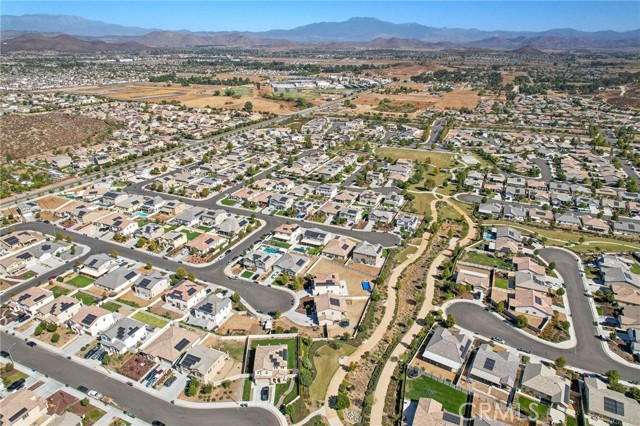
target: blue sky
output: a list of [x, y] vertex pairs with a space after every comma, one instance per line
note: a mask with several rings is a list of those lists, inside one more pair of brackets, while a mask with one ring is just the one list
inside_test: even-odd
[[258, 31], [273, 29], [287, 29], [311, 23], [325, 21], [341, 21], [357, 16], [373, 17], [396, 23], [416, 22], [425, 25], [440, 27], [475, 28], [486, 30], [526, 30], [537, 31], [555, 28], [571, 28], [588, 31], [609, 30], [623, 31], [640, 28], [640, 1], [452, 1], [333, 1], [160, 1], [2, 1], [2, 14], [20, 15], [24, 14], [47, 13], [72, 15], [124, 25], [175, 30], [186, 29], [197, 31], [243, 30]]

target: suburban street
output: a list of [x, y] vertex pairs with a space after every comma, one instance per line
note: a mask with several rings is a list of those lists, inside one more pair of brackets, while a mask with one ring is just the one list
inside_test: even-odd
[[260, 407], [230, 408], [190, 408], [173, 405], [169, 402], [155, 397], [146, 392], [140, 391], [132, 392], [132, 388], [122, 382], [112, 378], [105, 374], [69, 360], [59, 355], [48, 351], [40, 346], [33, 348], [28, 347], [24, 341], [3, 332], [0, 341], [0, 348], [11, 353], [13, 361], [34, 369], [60, 382], [75, 388], [81, 385], [111, 397], [120, 408], [134, 412], [138, 418], [150, 423], [154, 420], [160, 420], [168, 426], [186, 425], [191, 426], [208, 426], [213, 424], [243, 426], [280, 426], [278, 418], [268, 410]]
[[613, 368], [617, 369], [620, 373], [622, 378], [628, 380], [636, 380], [640, 375], [640, 368], [636, 368], [614, 361], [605, 353], [597, 336], [597, 330], [593, 322], [588, 299], [585, 295], [576, 259], [566, 251], [554, 248], [545, 248], [540, 251], [540, 255], [546, 262], [556, 262], [556, 271], [564, 278], [572, 316], [573, 325], [577, 340], [577, 345], [572, 349], [561, 349], [554, 347], [551, 343], [547, 344], [534, 340], [515, 330], [513, 326], [505, 320], [501, 319], [486, 311], [479, 305], [465, 302], [452, 304], [447, 310], [447, 314], [452, 312], [458, 325], [463, 328], [487, 337], [497, 336], [505, 339], [507, 345], [517, 348], [522, 348], [542, 357], [554, 360], [561, 356], [565, 358], [568, 365], [578, 368], [599, 373], [604, 373]]

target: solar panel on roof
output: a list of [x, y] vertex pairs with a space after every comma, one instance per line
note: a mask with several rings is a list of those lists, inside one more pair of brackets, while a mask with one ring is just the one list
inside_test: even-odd
[[329, 300], [331, 305], [334, 306], [339, 306], [340, 304], [340, 303], [339, 299], [334, 298], [330, 298]]
[[538, 296], [534, 296], [535, 302], [537, 304], [542, 304], [542, 299]]
[[190, 344], [189, 340], [185, 338], [184, 337], [181, 341], [176, 344], [174, 348], [179, 351], [181, 351]]
[[93, 322], [97, 317], [93, 314], [89, 314], [85, 316], [85, 317], [82, 321], [83, 324], [87, 325], [91, 325]]
[[617, 415], [624, 416], [624, 403], [605, 396], [604, 399], [604, 407], [605, 411], [612, 413]]
[[189, 368], [197, 363], [201, 360], [200, 358], [191, 354], [187, 354], [184, 358], [182, 362], [182, 363], [185, 367]]
[[492, 372], [495, 365], [495, 360], [490, 358], [487, 358], [485, 361], [484, 366], [483, 368]]

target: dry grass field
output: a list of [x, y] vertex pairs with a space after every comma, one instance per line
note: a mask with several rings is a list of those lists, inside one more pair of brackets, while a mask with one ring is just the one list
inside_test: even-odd
[[68, 199], [60, 197], [53, 195], [48, 195], [38, 200], [37, 201], [39, 207], [44, 210], [54, 210], [60, 207], [69, 201]]
[[441, 96], [438, 96], [435, 106], [440, 109], [458, 109], [465, 107], [472, 109], [475, 109], [481, 99], [476, 92], [471, 90], [454, 90], [454, 91], [445, 93]]

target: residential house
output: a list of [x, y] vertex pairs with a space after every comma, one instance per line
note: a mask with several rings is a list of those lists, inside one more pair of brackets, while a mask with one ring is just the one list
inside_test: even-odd
[[114, 314], [112, 312], [97, 306], [93, 305], [81, 308], [69, 321], [69, 327], [77, 333], [84, 333], [94, 337], [111, 327], [115, 322]]
[[326, 257], [334, 259], [347, 260], [349, 256], [357, 245], [355, 241], [345, 238], [341, 237], [337, 237], [330, 240], [324, 247], [320, 252]]
[[515, 285], [516, 289], [526, 289], [533, 290], [540, 293], [544, 294], [548, 291], [548, 287], [546, 286], [544, 281], [538, 276], [529, 272], [525, 272], [519, 271], [515, 273]]
[[112, 293], [119, 293], [127, 287], [131, 285], [134, 281], [140, 277], [140, 273], [135, 269], [130, 268], [123, 266], [117, 268], [98, 278], [93, 284], [97, 287], [106, 290]]
[[295, 200], [294, 198], [286, 195], [276, 194], [270, 197], [269, 202], [270, 207], [276, 210], [280, 210], [285, 211], [292, 207]]
[[431, 398], [421, 398], [417, 400], [410, 401], [409, 405], [405, 408], [403, 416], [403, 426], [459, 426], [463, 424], [463, 420], [460, 415], [451, 413], [444, 411], [441, 403]]
[[0, 272], [9, 276], [16, 275], [20, 275], [25, 272], [26, 272], [28, 268], [32, 266], [36, 263], [38, 259], [30, 251], [26, 251], [21, 253], [15, 254], [11, 256], [6, 257], [0, 260]]
[[516, 221], [520, 222], [524, 222], [528, 213], [521, 206], [504, 205], [503, 217], [507, 219]]
[[371, 190], [365, 190], [359, 195], [359, 199], [358, 200], [361, 204], [370, 205], [375, 205], [379, 203], [382, 198], [382, 194], [378, 192]]
[[217, 232], [222, 235], [227, 237], [232, 238], [236, 236], [242, 232], [248, 227], [249, 223], [247, 219], [243, 218], [229, 217], [222, 222], [217, 228]]
[[253, 368], [253, 378], [255, 383], [267, 382], [273, 384], [286, 382], [290, 375], [288, 364], [288, 346], [283, 344], [277, 345], [259, 345], [255, 348]]
[[43, 307], [54, 300], [54, 296], [51, 291], [38, 287], [31, 287], [10, 298], [9, 304], [14, 312], [22, 312], [34, 315]]
[[305, 267], [310, 263], [310, 259], [304, 256], [299, 255], [292, 253], [284, 253], [273, 265], [273, 270], [280, 274], [284, 273], [293, 276], [297, 275], [303, 271]]
[[186, 205], [182, 202], [175, 200], [170, 200], [166, 201], [159, 211], [161, 215], [162, 214], [168, 216], [175, 216], [180, 214], [186, 209]]
[[186, 246], [192, 254], [196, 254], [203, 255], [212, 252], [223, 244], [226, 240], [223, 238], [216, 235], [205, 232], [201, 234], [192, 240], [187, 242]]
[[28, 246], [44, 239], [42, 236], [31, 231], [14, 231], [0, 238], [0, 246], [4, 247], [10, 251], [16, 251], [24, 248]]
[[274, 254], [261, 250], [252, 250], [244, 255], [243, 259], [241, 261], [242, 266], [247, 269], [251, 271], [256, 271], [262, 274], [266, 272], [271, 270], [278, 257]]
[[613, 223], [613, 227], [614, 233], [624, 235], [629, 235], [636, 236], [640, 235], [640, 227], [637, 223], [625, 221], [617, 221]]
[[487, 384], [496, 386], [502, 388], [513, 388], [518, 374], [520, 360], [517, 354], [509, 350], [501, 352], [495, 352], [492, 346], [487, 344], [482, 344], [477, 351], [469, 374], [471, 378]]
[[538, 223], [549, 224], [554, 220], [554, 216], [552, 211], [548, 210], [544, 210], [536, 207], [533, 207], [528, 210], [528, 213], [531, 221]]
[[322, 230], [318, 228], [311, 228], [304, 231], [302, 240], [301, 241], [302, 244], [315, 247], [320, 247], [326, 245], [332, 236], [332, 234], [328, 232]]
[[582, 223], [582, 227], [584, 230], [596, 232], [601, 233], [609, 233], [610, 229], [609, 225], [601, 219], [596, 218], [586, 215], [580, 217]]
[[289, 244], [293, 244], [299, 241], [302, 236], [303, 230], [298, 224], [292, 224], [286, 223], [277, 227], [274, 231], [273, 239]]
[[471, 286], [474, 293], [486, 294], [490, 286], [490, 272], [482, 269], [465, 266], [460, 266], [456, 275], [456, 283], [467, 286]]
[[497, 203], [482, 203], [478, 205], [478, 213], [481, 214], [497, 217], [497, 216], [501, 215], [502, 211], [502, 205]]
[[421, 358], [430, 363], [450, 371], [457, 372], [464, 364], [474, 341], [465, 333], [452, 334], [450, 330], [444, 327], [439, 327], [433, 334], [421, 356]]
[[148, 344], [142, 348], [142, 352], [152, 359], [165, 361], [173, 365], [183, 354], [197, 343], [200, 339], [201, 335], [195, 332], [182, 327], [175, 326], [171, 326]]
[[395, 221], [396, 227], [406, 231], [412, 232], [416, 230], [419, 226], [421, 221], [420, 217], [416, 215], [404, 213], [400, 213], [396, 216]]
[[141, 298], [147, 300], [153, 299], [169, 288], [169, 280], [158, 272], [154, 271], [149, 274], [140, 276], [133, 285], [133, 290], [136, 295]]
[[379, 244], [372, 244], [366, 241], [361, 241], [355, 248], [352, 253], [352, 257], [353, 261], [369, 265], [378, 266], [380, 265], [383, 259], [383, 247]]
[[200, 217], [200, 221], [203, 226], [212, 227], [217, 227], [229, 217], [229, 215], [226, 211], [222, 210], [206, 210]]
[[312, 283], [313, 293], [314, 297], [323, 294], [346, 295], [348, 294], [347, 286], [345, 281], [340, 279], [339, 273], [319, 273], [314, 276]]
[[114, 353], [121, 354], [133, 349], [147, 337], [147, 329], [145, 324], [132, 318], [126, 317], [122, 317], [109, 328], [100, 334], [100, 344], [108, 351]]
[[529, 257], [513, 257], [512, 262], [516, 267], [517, 271], [524, 272], [529, 272], [537, 275], [542, 277], [546, 276], [545, 267], [539, 264], [533, 259]]
[[571, 384], [569, 380], [556, 374], [556, 370], [540, 363], [530, 363], [526, 364], [522, 378], [522, 382], [521, 387], [523, 391], [539, 399], [545, 403], [557, 407], [568, 407], [570, 402]]
[[170, 292], [165, 295], [165, 301], [172, 306], [177, 308], [182, 311], [186, 312], [192, 308], [206, 297], [206, 287], [188, 280], [184, 280], [184, 281], [172, 288]]
[[329, 185], [324, 184], [317, 186], [315, 189], [315, 193], [320, 196], [329, 198], [333, 198], [337, 193], [338, 191], [338, 187], [334, 185]]
[[100, 277], [105, 274], [117, 265], [117, 259], [103, 253], [98, 253], [100, 254], [91, 255], [83, 262], [83, 266], [80, 273], [96, 278]]
[[219, 327], [231, 316], [232, 310], [232, 306], [231, 299], [218, 297], [218, 295], [210, 294], [201, 302], [192, 309], [186, 323], [193, 325], [209, 330]]
[[511, 309], [520, 314], [525, 314], [547, 319], [553, 315], [552, 301], [551, 298], [537, 291], [521, 288], [517, 288], [512, 298], [509, 299], [509, 305]]
[[197, 378], [202, 383], [211, 383], [220, 378], [217, 377], [228, 358], [228, 354], [215, 349], [202, 346], [196, 346], [185, 352], [176, 363], [176, 367], [178, 371], [191, 377]]
[[328, 293], [318, 295], [314, 299], [315, 310], [317, 317], [319, 326], [331, 325], [339, 322], [346, 318], [347, 310], [346, 305], [340, 296]]
[[183, 246], [188, 242], [187, 236], [185, 233], [177, 231], [169, 231], [161, 236], [158, 240], [160, 246], [171, 251]]
[[42, 306], [36, 310], [35, 317], [40, 321], [44, 321], [48, 323], [54, 323], [59, 325], [66, 324], [83, 306], [81, 301], [73, 297], [65, 295], [62, 295], [57, 298]]
[[157, 240], [164, 235], [164, 228], [157, 224], [150, 223], [143, 226], [136, 231], [136, 236], [139, 238], [143, 238], [149, 241]]
[[605, 383], [596, 377], [588, 377], [584, 379], [583, 394], [583, 403], [585, 413], [594, 418], [599, 419], [611, 424], [628, 425], [632, 425], [637, 424], [640, 414], [640, 403], [632, 398], [627, 397], [622, 393], [609, 389]]
[[48, 402], [43, 398], [35, 395], [32, 390], [24, 388], [16, 392], [7, 395], [0, 405], [0, 419], [2, 426], [30, 426], [42, 424], [46, 424], [48, 419]]
[[394, 192], [390, 192], [384, 197], [383, 204], [397, 208], [401, 208], [405, 201], [405, 200], [404, 196], [398, 193]]

